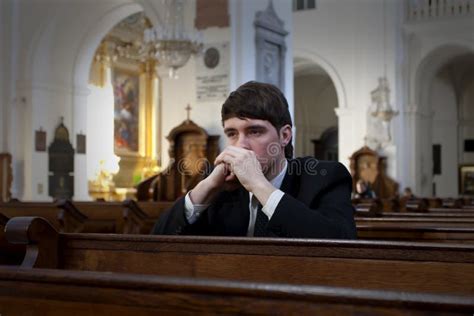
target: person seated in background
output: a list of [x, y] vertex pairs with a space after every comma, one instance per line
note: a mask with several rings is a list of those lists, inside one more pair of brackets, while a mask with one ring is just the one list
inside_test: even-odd
[[410, 187], [406, 187], [404, 190], [404, 192], [402, 198], [409, 199], [414, 199], [416, 198], [412, 191]]
[[370, 188], [370, 184], [365, 181], [361, 179], [359, 179], [356, 184], [356, 192], [354, 196], [355, 198], [364, 199], [371, 199], [376, 197], [376, 195], [374, 191]]
[[160, 217], [153, 229], [152, 234], [169, 234], [231, 236], [255, 236], [278, 237], [352, 239], [356, 238], [356, 229], [354, 219], [354, 211], [351, 201], [352, 181], [351, 176], [345, 167], [337, 162], [319, 161], [311, 157], [291, 159], [293, 151], [292, 142], [292, 123], [286, 99], [280, 90], [274, 85], [256, 82], [247, 82], [231, 93], [222, 106], [221, 117], [225, 135], [229, 145], [216, 158], [213, 171], [193, 189], [175, 202], [173, 206]]

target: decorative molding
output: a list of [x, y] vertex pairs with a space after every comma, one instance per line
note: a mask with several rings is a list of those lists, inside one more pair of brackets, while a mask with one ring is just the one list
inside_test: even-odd
[[282, 36], [286, 36], [288, 33], [284, 28], [284, 21], [278, 17], [274, 9], [272, 0], [270, 0], [268, 5], [265, 11], [260, 11], [256, 13], [254, 25], [257, 27], [263, 28], [273, 33], [276, 33]]
[[357, 110], [353, 108], [346, 108], [338, 107], [334, 109], [335, 112], [339, 119], [340, 118], [348, 116], [351, 116], [357, 113]]
[[36, 82], [26, 81], [18, 82], [18, 91], [29, 91], [42, 90], [47, 92], [54, 93], [71, 94], [77, 96], [88, 96], [90, 93], [90, 89], [87, 87], [50, 83]]
[[277, 16], [273, 6], [272, 0], [270, 0], [268, 6], [265, 11], [260, 11], [256, 13], [254, 24], [256, 32], [256, 77], [258, 81], [269, 83], [277, 85], [283, 92], [285, 79], [285, 67], [286, 47], [285, 38], [288, 33], [284, 28], [284, 22]]

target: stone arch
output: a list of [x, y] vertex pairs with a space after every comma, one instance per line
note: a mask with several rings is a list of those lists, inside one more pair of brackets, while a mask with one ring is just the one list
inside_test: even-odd
[[89, 78], [89, 69], [96, 50], [104, 36], [113, 28], [113, 26], [128, 16], [143, 10], [143, 9], [138, 3], [133, 3], [131, 4], [126, 4], [114, 9], [113, 11], [107, 13], [93, 26], [87, 31], [82, 39], [79, 51], [75, 59], [73, 75], [73, 82], [76, 87], [82, 87], [86, 86]]
[[441, 68], [457, 57], [461, 56], [470, 52], [474, 54], [474, 49], [470, 48], [470, 47], [458, 44], [445, 44], [434, 48], [428, 53], [425, 56], [420, 62], [414, 73], [413, 85], [414, 87], [414, 102], [422, 113], [429, 114], [430, 110], [427, 100], [429, 89], [430, 81]]
[[[457, 195], [457, 191], [452, 188], [457, 188], [457, 167], [460, 144], [456, 144], [456, 140], [459, 140], [458, 127], [454, 130], [450, 129], [441, 133], [438, 124], [434, 124], [436, 117], [435, 108], [432, 103], [433, 84], [439, 80], [438, 74], [446, 67], [465, 55], [474, 54], [474, 49], [467, 44], [459, 43], [446, 43], [432, 47], [421, 59], [412, 75], [412, 89], [411, 99], [417, 114], [414, 127], [414, 140], [419, 145], [414, 146], [416, 163], [414, 170], [417, 176], [416, 186], [420, 195]], [[445, 166], [439, 175], [433, 175], [432, 144], [441, 144], [441, 162]], [[455, 110], [451, 108], [450, 113], [458, 112], [457, 106]], [[458, 123], [453, 123], [456, 127]]]
[[297, 156], [317, 155], [319, 159], [323, 159], [320, 155], [321, 139], [322, 133], [330, 127], [338, 126], [338, 119], [335, 110], [341, 107], [339, 95], [333, 77], [337, 76], [334, 70], [332, 76], [325, 69], [332, 69], [327, 63], [323, 66], [314, 61], [307, 58], [295, 57], [294, 62], [294, 90], [295, 104], [294, 113], [295, 135], [295, 147]]
[[316, 64], [324, 70], [328, 75], [332, 81], [335, 87], [337, 95], [338, 100], [338, 104], [340, 108], [347, 108], [347, 94], [340, 75], [336, 68], [328, 61], [323, 57], [313, 52], [301, 51], [294, 51], [294, 60], [300, 59], [305, 61], [306, 63], [301, 65], [312, 65]]

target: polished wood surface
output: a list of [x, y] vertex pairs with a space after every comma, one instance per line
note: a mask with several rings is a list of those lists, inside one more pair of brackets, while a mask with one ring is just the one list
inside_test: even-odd
[[43, 236], [49, 243], [39, 244], [39, 256], [49, 257], [49, 253], [58, 255], [57, 263], [49, 261], [30, 266], [45, 268], [162, 275], [188, 277], [198, 277], [265, 282], [356, 287], [370, 289], [381, 289], [474, 295], [474, 246], [366, 241], [344, 241], [285, 239], [164, 236], [86, 234], [66, 234], [47, 229], [48, 223], [36, 218], [14, 218], [7, 225], [6, 233], [9, 241], [37, 244], [35, 232], [43, 224]]
[[252, 282], [225, 281], [208, 279], [136, 275], [132, 274], [102, 273], [86, 271], [33, 270], [15, 269], [0, 267], [0, 313], [7, 315], [189, 315], [214, 315], [218, 314], [247, 315], [417, 315], [465, 315], [471, 313], [474, 308], [473, 298], [460, 296], [392, 291], [380, 291], [324, 286], [298, 286]]

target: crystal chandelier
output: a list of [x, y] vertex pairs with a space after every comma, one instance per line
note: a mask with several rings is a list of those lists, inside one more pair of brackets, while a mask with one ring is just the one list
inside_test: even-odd
[[179, 68], [184, 66], [192, 55], [202, 52], [202, 34], [199, 32], [187, 32], [184, 27], [184, 0], [163, 0], [163, 5], [165, 14], [162, 25], [144, 30], [144, 43], [143, 50], [147, 55], [151, 55], [157, 60], [159, 65], [166, 67], [169, 71], [170, 78], [177, 78], [176, 71]]

